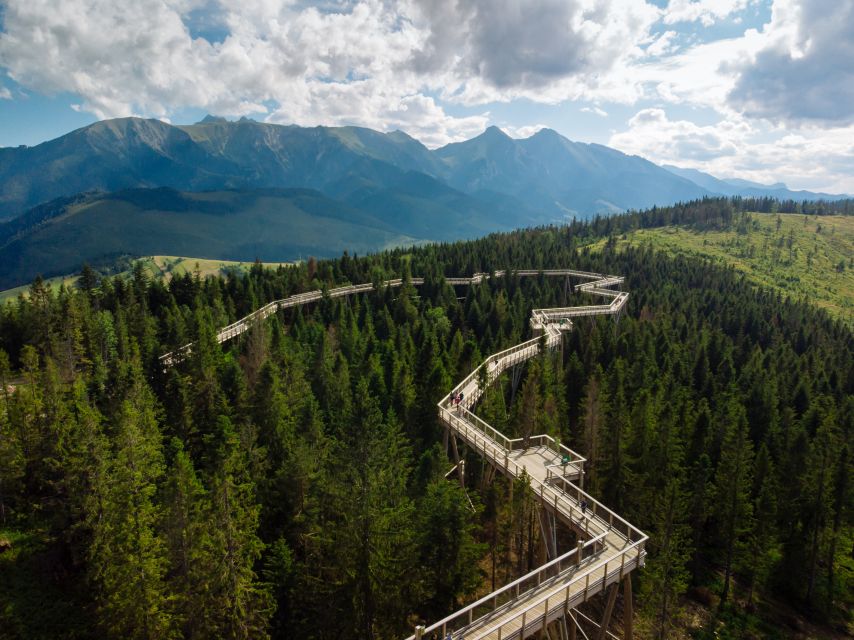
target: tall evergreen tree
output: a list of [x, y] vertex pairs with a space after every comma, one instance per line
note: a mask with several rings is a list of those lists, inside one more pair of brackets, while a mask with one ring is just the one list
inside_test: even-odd
[[748, 438], [748, 427], [744, 409], [735, 397], [731, 396], [726, 409], [724, 438], [720, 458], [715, 477], [714, 508], [718, 526], [718, 531], [723, 545], [724, 583], [721, 595], [721, 604], [725, 603], [728, 598], [733, 567], [736, 559], [736, 552], [744, 536], [752, 527], [752, 507], [750, 499], [750, 489], [752, 481], [751, 467], [753, 459], [752, 444]]
[[155, 496], [164, 471], [161, 437], [155, 418], [154, 399], [143, 381], [141, 372], [137, 369], [129, 397], [123, 402], [116, 420], [114, 454], [110, 458], [102, 495], [93, 495], [90, 501], [89, 520], [94, 533], [90, 554], [91, 575], [99, 591], [100, 623], [111, 637], [148, 639], [173, 637], [176, 631], [169, 607], [169, 595], [165, 579], [168, 562], [164, 541], [156, 529], [161, 515]]

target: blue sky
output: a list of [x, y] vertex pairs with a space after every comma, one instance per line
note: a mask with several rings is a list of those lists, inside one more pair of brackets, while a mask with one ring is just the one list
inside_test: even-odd
[[471, 137], [493, 124], [521, 138], [546, 125], [574, 140], [604, 144], [661, 163], [697, 168], [721, 177], [740, 177], [767, 183], [782, 181], [794, 188], [854, 193], [854, 0], [403, 0], [331, 0], [317, 3], [295, 0], [244, 0], [239, 3], [203, 0], [0, 0], [0, 146], [34, 145], [103, 118], [137, 115], [181, 123], [195, 122], [207, 113], [306, 126], [356, 124], [382, 130], [402, 129], [432, 147]]

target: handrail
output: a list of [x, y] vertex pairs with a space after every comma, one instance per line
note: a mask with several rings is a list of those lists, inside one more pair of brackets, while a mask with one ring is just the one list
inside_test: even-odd
[[[497, 464], [506, 468], [509, 472], [512, 468], [514, 477], [519, 477], [526, 469], [510, 457], [510, 450], [499, 445], [485, 433], [461, 417], [442, 407], [442, 417], [459, 430], [459, 424], [455, 425], [453, 423], [462, 423], [464, 436], [475, 444], [475, 448], [481, 450], [486, 455], [488, 451]], [[529, 474], [528, 477], [533, 489], [536, 485], [535, 494], [539, 494], [540, 500], [556, 507], [563, 496], [571, 500], [580, 501], [564, 490], [542, 482]], [[610, 530], [612, 525], [603, 518], [596, 518], [597, 513], [593, 512], [594, 519], [579, 508], [574, 508], [570, 503], [568, 517], [582, 529], [589, 531], [592, 521], [593, 527], [605, 531]], [[474, 431], [484, 443], [477, 447], [477, 437], [469, 437], [469, 430]], [[581, 517], [577, 520], [573, 518], [574, 512], [579, 512]], [[570, 483], [573, 488], [580, 490]]]
[[[571, 593], [571, 589], [574, 584], [584, 579], [587, 585], [586, 591], [592, 590], [596, 591], [599, 584], [606, 587], [609, 578], [615, 575], [619, 575], [626, 571], [626, 565], [623, 561], [616, 563], [620, 558], [624, 559], [633, 549], [637, 548], [638, 552], [635, 558], [629, 561], [635, 563], [636, 567], [640, 566], [640, 561], [645, 552], [641, 546], [645, 540], [634, 543], [631, 547], [621, 551], [617, 556], [602, 561], [597, 565], [586, 569], [573, 577], [557, 591], [566, 591], [567, 597], [560, 603], [560, 607], [565, 607]], [[542, 594], [534, 601], [515, 613], [512, 617], [501, 621], [495, 625], [478, 634], [478, 637], [484, 637], [496, 632], [518, 618], [524, 616], [533, 609], [548, 601], [555, 593]], [[593, 583], [587, 582], [587, 577], [600, 570], [604, 568], [602, 577], [596, 579]], [[609, 573], [608, 566], [613, 562], [617, 564]], [[543, 615], [548, 616], [549, 609], [546, 609]], [[524, 635], [524, 625], [519, 631]]]
[[[217, 341], [223, 342], [244, 332], [248, 322], [259, 315], [263, 318], [275, 311], [323, 299], [323, 290], [317, 289], [311, 291], [295, 294], [289, 297], [272, 301], [238, 320], [217, 330]], [[620, 277], [568, 269], [544, 269], [542, 270], [514, 270], [509, 272], [518, 276], [571, 276], [589, 278], [594, 281], [586, 284], [606, 286], [614, 279]], [[497, 270], [493, 274], [478, 272], [467, 278], [445, 278], [449, 284], [462, 284], [475, 285], [493, 277], [504, 277], [508, 272], [504, 270]], [[330, 297], [337, 297], [374, 290], [373, 283], [343, 285], [326, 290]], [[163, 355], [158, 359], [166, 366], [171, 366], [180, 361], [190, 353], [194, 342], [189, 342]], [[378, 285], [382, 287], [395, 287], [402, 286], [403, 278], [385, 280]], [[411, 278], [410, 283], [414, 285], [422, 285], [425, 278]]]
[[[441, 628], [443, 635], [449, 622], [490, 601], [494, 601], [499, 596], [517, 587], [533, 577], [539, 577], [539, 575], [553, 566], [558, 565], [570, 557], [578, 553], [580, 548], [584, 552], [589, 546], [594, 546], [601, 543], [606, 534], [603, 533], [585, 542], [579, 547], [574, 548], [560, 556], [537, 568], [470, 604], [460, 609], [443, 619], [424, 629], [424, 633], [435, 631]], [[559, 570], [558, 574], [551, 577], [556, 577], [564, 570]]]

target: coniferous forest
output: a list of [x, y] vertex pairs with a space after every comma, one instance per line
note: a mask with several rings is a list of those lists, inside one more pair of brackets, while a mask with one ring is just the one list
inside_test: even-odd
[[[506, 269], [568, 268], [624, 275], [631, 297], [621, 319], [580, 319], [560, 349], [528, 362], [517, 387], [507, 378], [481, 402], [480, 414], [510, 436], [548, 432], [590, 459], [586, 488], [649, 535], [647, 566], [635, 575], [640, 637], [666, 638], [686, 626], [684, 608], [702, 600], [713, 616], [695, 637], [774, 637], [769, 605], [832, 629], [850, 629], [854, 594], [854, 453], [854, 335], [849, 327], [813, 307], [757, 289], [740, 274], [697, 258], [672, 258], [642, 248], [579, 250], [579, 238], [622, 231], [640, 216], [690, 223], [733, 216], [733, 202], [712, 201], [557, 228], [527, 230], [470, 241], [307, 263], [221, 278], [176, 275], [167, 285], [136, 270], [132, 277], [103, 278], [85, 268], [79, 288], [54, 294], [40, 282], [0, 313], [0, 534], [8, 546], [0, 557], [0, 638], [396, 638], [409, 636], [418, 620], [434, 620], [539, 565], [532, 499], [488, 475], [475, 454], [468, 455], [466, 492], [451, 478], [436, 410], [436, 402], [489, 354], [528, 338], [530, 309], [587, 302], [582, 294], [567, 294], [562, 279], [505, 277], [469, 287], [451, 287], [443, 277]], [[309, 290], [409, 276], [425, 277], [425, 283], [332, 300], [282, 312], [231, 343], [217, 345], [214, 331], [272, 300]], [[164, 371], [157, 356], [193, 340], [198, 342], [187, 361]]]

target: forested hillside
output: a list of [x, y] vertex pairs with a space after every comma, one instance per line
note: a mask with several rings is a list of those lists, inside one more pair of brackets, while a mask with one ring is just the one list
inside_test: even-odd
[[[647, 567], [636, 574], [641, 637], [665, 637], [692, 625], [701, 639], [787, 635], [775, 611], [786, 609], [793, 628], [809, 618], [823, 636], [852, 629], [854, 520], [851, 479], [854, 438], [854, 333], [826, 312], [755, 287], [740, 273], [705, 260], [608, 242], [596, 252], [578, 246], [660, 217], [700, 225], [734, 213], [716, 201], [575, 225], [494, 235], [480, 240], [304, 264], [220, 278], [175, 275], [168, 284], [148, 278], [140, 266], [131, 278], [80, 278], [80, 289], [52, 294], [36, 282], [29, 298], [0, 310], [0, 545], [0, 635], [15, 638], [260, 638], [390, 638], [407, 636], [419, 619], [435, 619], [537, 564], [532, 501], [497, 478], [488, 483], [477, 456], [469, 456], [467, 494], [443, 476], [450, 469], [436, 415], [436, 401], [488, 354], [528, 336], [529, 309], [574, 303], [561, 282], [509, 277], [455, 290], [442, 277], [499, 269], [567, 267], [625, 275], [631, 298], [621, 320], [580, 320], [562, 349], [528, 363], [517, 390], [508, 379], [478, 410], [508, 435], [548, 432], [590, 458], [588, 488], [649, 535]], [[311, 289], [419, 275], [426, 283], [303, 307], [258, 325], [240, 341], [219, 347], [213, 331], [268, 301]], [[190, 359], [164, 372], [159, 354], [198, 339]], [[713, 610], [713, 619], [682, 618], [690, 594]]]

